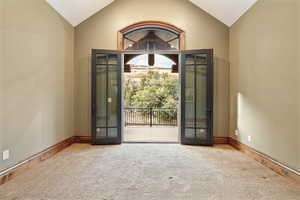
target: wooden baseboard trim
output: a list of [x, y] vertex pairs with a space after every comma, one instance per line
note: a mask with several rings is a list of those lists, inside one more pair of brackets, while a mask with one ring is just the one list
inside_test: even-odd
[[281, 175], [295, 182], [300, 183], [300, 172], [290, 168], [267, 155], [260, 152], [251, 147], [236, 140], [230, 137], [229, 138], [229, 144], [238, 150], [244, 153], [258, 162], [272, 170]]
[[90, 145], [91, 141], [91, 136], [74, 136], [74, 139], [75, 143], [85, 143], [83, 144], [89, 143]]
[[0, 172], [0, 185], [1, 185], [26, 171], [31, 168], [55, 155], [57, 153], [74, 143], [74, 137], [71, 137], [67, 139], [42, 151], [42, 152], [36, 154], [21, 162], [20, 162], [13, 166], [5, 170], [1, 171]]
[[214, 144], [228, 144], [229, 142], [228, 137], [224, 136], [215, 136], [214, 139]]

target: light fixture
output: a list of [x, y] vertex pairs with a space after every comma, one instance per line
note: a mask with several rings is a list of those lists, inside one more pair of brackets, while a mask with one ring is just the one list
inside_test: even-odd
[[129, 43], [129, 47], [132, 47], [134, 45], [130, 44]]

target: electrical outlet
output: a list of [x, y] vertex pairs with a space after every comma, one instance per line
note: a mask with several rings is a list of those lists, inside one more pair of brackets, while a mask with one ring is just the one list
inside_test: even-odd
[[9, 159], [10, 155], [10, 151], [9, 150], [5, 150], [4, 152], [3, 150], [3, 155], [2, 156], [3, 160], [5, 160]]
[[252, 140], [252, 136], [248, 136], [248, 142], [251, 142]]
[[239, 134], [239, 132], [237, 128], [235, 131], [235, 136], [238, 136]]

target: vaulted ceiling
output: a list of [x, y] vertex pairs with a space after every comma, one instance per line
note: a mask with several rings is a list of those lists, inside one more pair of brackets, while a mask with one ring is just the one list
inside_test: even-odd
[[[82, 22], [114, 1], [115, 0], [46, 0], [50, 5], [68, 21], [74, 26], [76, 26]], [[239, 17], [243, 15], [257, 0], [189, 0], [193, 3], [222, 22], [228, 26], [230, 26], [239, 19]]]
[[115, 0], [45, 0], [59, 13], [70, 23], [74, 26], [76, 26], [87, 19], [91, 16], [99, 11], [114, 1]]
[[259, 0], [189, 0], [205, 11], [219, 20], [225, 24], [230, 27], [233, 24], [253, 5]]

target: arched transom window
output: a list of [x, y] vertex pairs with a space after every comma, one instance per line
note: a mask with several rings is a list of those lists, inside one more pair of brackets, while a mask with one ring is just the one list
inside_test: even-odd
[[184, 32], [180, 29], [179, 29], [172, 25], [160, 22], [143, 22], [131, 25], [120, 31], [118, 35], [118, 50], [135, 51], [176, 51], [184, 49]]

